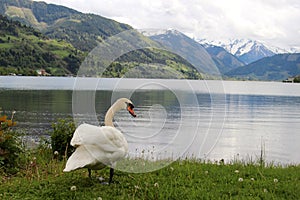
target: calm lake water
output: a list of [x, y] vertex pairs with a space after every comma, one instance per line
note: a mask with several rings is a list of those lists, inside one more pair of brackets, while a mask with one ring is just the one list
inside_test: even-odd
[[83, 122], [95, 124], [102, 124], [106, 110], [118, 97], [129, 97], [134, 103], [137, 117], [133, 118], [124, 110], [115, 115], [115, 124], [125, 135], [129, 143], [130, 155], [137, 156], [141, 154], [149, 158], [181, 157], [190, 156], [206, 159], [217, 160], [224, 159], [229, 162], [235, 158], [256, 160], [260, 155], [260, 150], [264, 148], [266, 161], [285, 164], [294, 163], [300, 164], [300, 84], [294, 84], [275, 82], [206, 81], [123, 79], [66, 78], [50, 77], [0, 77], [0, 105], [4, 114], [10, 115], [12, 110], [16, 110], [15, 119], [19, 128], [32, 138], [38, 138], [49, 135], [51, 124], [59, 118], [72, 117], [78, 125]]

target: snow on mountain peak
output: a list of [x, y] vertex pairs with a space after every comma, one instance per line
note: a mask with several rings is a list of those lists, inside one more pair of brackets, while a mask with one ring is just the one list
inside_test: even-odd
[[251, 51], [252, 50], [259, 48], [262, 48], [264, 45], [256, 41], [248, 39], [230, 39], [222, 41], [211, 41], [204, 39], [200, 40], [197, 40], [202, 44], [207, 45], [211, 45], [218, 46], [222, 47], [232, 54], [237, 56], [241, 56]]
[[222, 47], [232, 54], [237, 56], [241, 56], [245, 54], [254, 49], [259, 50], [259, 48], [263, 49], [267, 49], [275, 54], [290, 53], [295, 53], [300, 52], [300, 49], [293, 48], [287, 49], [277, 47], [270, 45], [264, 44], [264, 43], [253, 40], [247, 39], [229, 39], [221, 41], [218, 41], [203, 39], [196, 40], [201, 44], [205, 46], [209, 45], [218, 46]]
[[168, 29], [152, 29], [140, 30], [140, 33], [144, 34], [143, 35], [148, 37], [160, 35], [165, 35], [170, 34], [177, 35], [181, 35], [183, 34], [175, 29], [170, 28]]
[[204, 46], [218, 46], [223, 48], [229, 52], [237, 57], [246, 64], [253, 62], [262, 58], [265, 57], [273, 56], [275, 53], [268, 48], [263, 44], [260, 42], [254, 40], [246, 39], [230, 39], [222, 41], [216, 41], [218, 42], [213, 41], [209, 41], [204, 39], [205, 40], [199, 40], [199, 43], [204, 44], [206, 45]]

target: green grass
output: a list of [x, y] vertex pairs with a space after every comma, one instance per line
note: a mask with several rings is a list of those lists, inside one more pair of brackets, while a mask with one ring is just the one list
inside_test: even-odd
[[[106, 169], [92, 173], [93, 179], [90, 180], [86, 169], [83, 169], [67, 173], [62, 172], [65, 164], [64, 160], [60, 161], [54, 157], [49, 149], [41, 148], [34, 152], [26, 153], [23, 157], [22, 169], [15, 175], [9, 176], [0, 170], [1, 178], [0, 199], [101, 199], [143, 199], [298, 199], [300, 196], [300, 166], [286, 166], [286, 167], [270, 165], [266, 167], [262, 167], [258, 163], [250, 162], [252, 163], [235, 162], [228, 164], [204, 162], [196, 160], [179, 160], [174, 162], [170, 165], [154, 172], [135, 174], [116, 171], [114, 178], [114, 182], [110, 185], [102, 185], [97, 177], [104, 177], [107, 182], [109, 175], [109, 169]], [[135, 162], [145, 162], [140, 159]]]

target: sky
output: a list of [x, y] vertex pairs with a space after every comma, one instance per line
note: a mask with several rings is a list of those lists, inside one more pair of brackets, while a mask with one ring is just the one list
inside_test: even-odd
[[195, 39], [204, 39], [220, 41], [230, 39], [251, 39], [259, 41], [269, 45], [287, 49], [292, 48], [296, 48], [300, 52], [300, 0], [42, 0], [48, 3], [52, 3], [69, 7], [84, 13], [93, 13], [124, 23], [128, 24], [137, 29], [175, 29]]

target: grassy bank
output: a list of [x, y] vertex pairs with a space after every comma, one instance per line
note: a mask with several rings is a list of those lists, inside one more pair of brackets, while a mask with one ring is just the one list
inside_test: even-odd
[[261, 167], [259, 164], [253, 163], [249, 164], [245, 163], [236, 162], [229, 164], [203, 162], [192, 160], [187, 160], [175, 161], [170, 165], [160, 170], [149, 173], [136, 174], [117, 171], [114, 177], [114, 183], [110, 185], [105, 185], [100, 183], [99, 176], [108, 180], [109, 174], [109, 170], [105, 169], [101, 171], [94, 172], [92, 181], [88, 177], [87, 170], [84, 169], [69, 173], [62, 173], [66, 161], [55, 158], [50, 149], [44, 148], [40, 148], [34, 152], [27, 153], [23, 158], [24, 165], [18, 173], [12, 176], [8, 176], [4, 172], [0, 172], [1, 176], [0, 199], [298, 199], [300, 196], [300, 166], [290, 166], [286, 167], [274, 166]]

